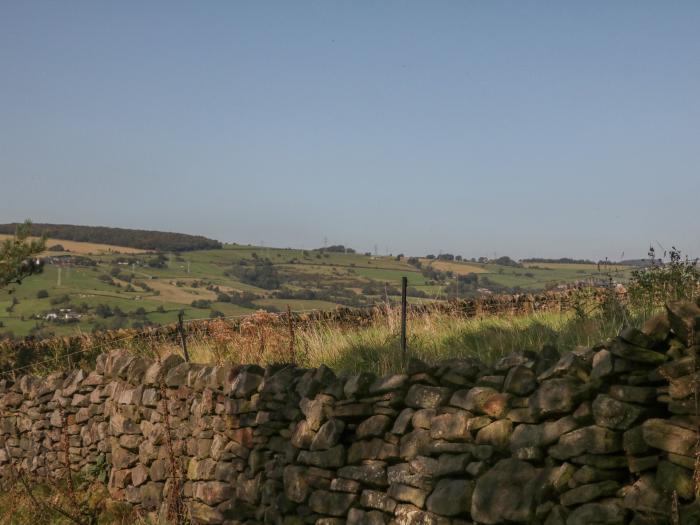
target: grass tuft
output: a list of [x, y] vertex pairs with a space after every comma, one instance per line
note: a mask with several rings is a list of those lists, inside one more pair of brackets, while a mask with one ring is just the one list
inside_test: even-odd
[[[294, 333], [294, 352], [291, 356], [289, 332], [280, 327], [271, 326], [261, 318], [252, 321], [240, 331], [227, 330], [224, 322], [212, 335], [202, 336], [190, 341], [189, 346], [194, 361], [203, 363], [224, 362], [267, 364], [295, 360], [299, 366], [316, 367], [325, 364], [338, 372], [351, 373], [366, 371], [382, 374], [402, 371], [399, 328], [400, 324], [399, 309], [390, 310], [389, 315], [378, 317], [371, 325], [362, 327], [345, 327], [329, 323], [321, 323], [295, 328]], [[641, 316], [621, 317], [601, 314], [582, 318], [573, 312], [555, 313], [537, 313], [521, 316], [491, 316], [480, 318], [468, 318], [435, 310], [424, 313], [414, 313], [408, 316], [408, 338], [409, 356], [430, 362], [459, 357], [475, 357], [488, 363], [514, 351], [538, 351], [546, 344], [555, 345], [562, 353], [579, 345], [590, 346], [617, 334], [625, 324], [639, 326], [643, 320]]]

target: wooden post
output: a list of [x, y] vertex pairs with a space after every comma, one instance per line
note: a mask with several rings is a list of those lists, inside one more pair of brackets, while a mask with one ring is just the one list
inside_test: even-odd
[[406, 319], [407, 313], [407, 277], [403, 276], [402, 279], [401, 312], [401, 341], [402, 361], [405, 366], [407, 362], [407, 344], [406, 337], [407, 323]]
[[178, 331], [180, 335], [185, 361], [188, 362], [190, 361], [186, 342], [186, 337], [184, 329], [183, 318], [183, 312], [178, 312]]

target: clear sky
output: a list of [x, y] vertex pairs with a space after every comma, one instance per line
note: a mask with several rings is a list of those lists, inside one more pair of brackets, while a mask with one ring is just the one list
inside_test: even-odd
[[449, 252], [469, 257], [482, 255], [603, 257], [644, 256], [651, 241], [700, 256], [700, 1], [626, 1], [534, 2], [420, 1], [140, 2], [0, 0], [0, 223], [19, 220], [148, 228], [204, 234], [224, 241], [310, 248], [337, 242], [362, 250], [414, 254]]

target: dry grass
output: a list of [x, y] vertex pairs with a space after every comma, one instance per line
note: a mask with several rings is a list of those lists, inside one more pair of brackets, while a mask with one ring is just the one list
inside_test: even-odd
[[[0, 525], [75, 525], [76, 521], [65, 516], [57, 509], [72, 510], [73, 505], [65, 487], [42, 480], [34, 480], [27, 488], [17, 481], [0, 488]], [[96, 482], [80, 489], [80, 495], [85, 501], [86, 508], [97, 519], [97, 523], [105, 525], [147, 525], [149, 522], [145, 516], [141, 516], [133, 511], [130, 505], [110, 500], [106, 487], [103, 483]]]
[[437, 270], [445, 272], [447, 271], [451, 271], [456, 275], [466, 275], [472, 273], [488, 273], [488, 270], [480, 266], [467, 263], [436, 260], [422, 258], [421, 263], [425, 266], [430, 265]]
[[[378, 316], [369, 326], [351, 327], [325, 322], [294, 326], [293, 336], [284, 323], [274, 322], [270, 314], [260, 312], [248, 318], [239, 328], [224, 320], [218, 320], [210, 324], [209, 332], [190, 336], [188, 346], [192, 361], [202, 363], [255, 363], [263, 365], [274, 363], [295, 361], [298, 365], [306, 367], [329, 366], [339, 372], [369, 371], [380, 374], [400, 371], [403, 366], [399, 340], [400, 317], [398, 309], [392, 309], [387, 316]], [[528, 350], [539, 351], [545, 343], [554, 345], [562, 352], [573, 349], [577, 345], [592, 345], [618, 333], [626, 321], [637, 326], [642, 319], [616, 319], [600, 315], [585, 319], [577, 318], [574, 313], [540, 313], [518, 316], [490, 316], [482, 318], [468, 318], [435, 310], [424, 313], [411, 313], [408, 319], [408, 336], [409, 356], [432, 362], [455, 357], [476, 357], [489, 363], [510, 352]], [[159, 354], [180, 349], [175, 342], [155, 346]], [[293, 340], [293, 351], [289, 346]]]
[[[149, 251], [140, 249], [120, 246], [85, 242], [81, 242], [51, 238], [47, 238], [46, 245], [48, 247], [59, 244], [69, 251], [73, 253], [84, 255], [91, 254], [118, 253], [129, 254], [146, 253]], [[0, 234], [0, 241], [13, 237], [12, 235], [4, 234]], [[46, 251], [41, 254], [46, 255], [56, 254], [56, 252], [50, 252]]]

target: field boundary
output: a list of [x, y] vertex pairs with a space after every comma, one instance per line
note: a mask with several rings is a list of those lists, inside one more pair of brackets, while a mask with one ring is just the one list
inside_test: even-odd
[[[63, 360], [69, 368], [91, 362], [99, 353], [116, 348], [128, 340], [133, 343], [159, 341], [177, 343], [181, 337], [177, 321], [171, 323], [139, 329], [108, 330], [91, 333], [80, 332], [74, 335], [39, 340], [31, 337], [20, 340], [0, 340], [0, 375], [6, 376], [54, 365]], [[332, 310], [302, 310], [274, 313], [262, 311], [225, 317], [187, 319], [183, 321], [184, 336], [199, 335], [210, 336], [224, 321], [230, 329], [239, 331], [246, 325], [286, 328], [290, 323], [296, 327], [304, 327], [316, 324], [329, 324], [345, 328], [361, 328], [387, 317], [395, 306], [390, 303], [383, 303], [372, 307], [338, 307]], [[472, 318], [496, 316], [515, 316], [546, 312], [566, 312], [574, 308], [577, 288], [537, 293], [487, 296], [469, 299], [454, 299], [449, 301], [407, 305], [409, 315], [436, 313], [453, 315], [462, 318]], [[600, 301], [611, 289], [587, 287], [594, 301]], [[623, 297], [625, 292], [616, 292]]]

